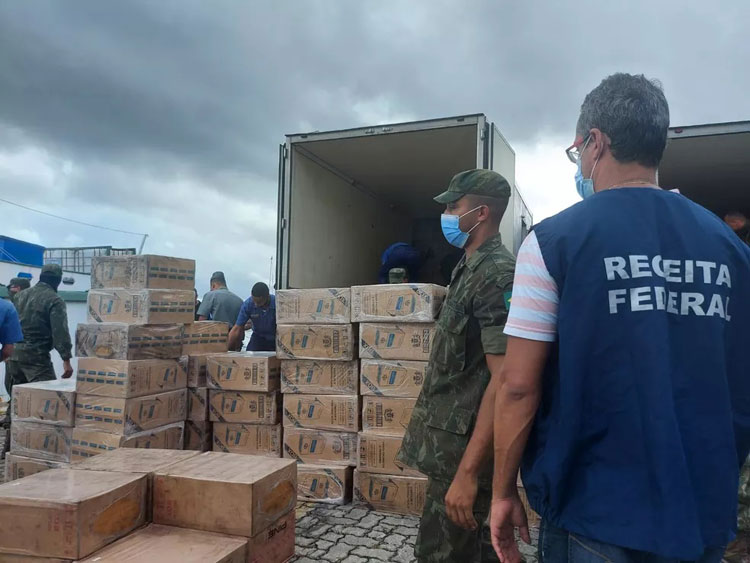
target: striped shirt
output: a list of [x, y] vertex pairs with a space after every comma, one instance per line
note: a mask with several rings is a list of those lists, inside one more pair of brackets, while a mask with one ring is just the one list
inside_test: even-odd
[[554, 342], [557, 337], [557, 323], [559, 303], [559, 294], [557, 284], [548, 271], [535, 233], [532, 231], [522, 244], [518, 254], [510, 309], [504, 331], [506, 335], [537, 341]]

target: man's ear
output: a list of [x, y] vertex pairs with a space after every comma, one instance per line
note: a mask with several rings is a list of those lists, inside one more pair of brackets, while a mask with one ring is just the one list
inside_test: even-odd
[[591, 152], [594, 160], [601, 158], [608, 149], [610, 144], [610, 140], [608, 136], [600, 130], [596, 128], [590, 130], [591, 139], [589, 143]]

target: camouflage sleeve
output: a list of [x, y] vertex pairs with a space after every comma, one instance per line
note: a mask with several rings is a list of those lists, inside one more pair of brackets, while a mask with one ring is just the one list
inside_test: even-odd
[[66, 305], [62, 299], [56, 299], [52, 304], [50, 308], [50, 325], [54, 349], [57, 350], [63, 360], [70, 360], [72, 356], [72, 345], [68, 327]]
[[499, 277], [488, 276], [476, 292], [473, 302], [474, 315], [480, 324], [482, 345], [485, 354], [506, 354], [507, 337], [503, 332], [509, 309], [513, 283], [513, 276], [511, 272], [508, 276]]

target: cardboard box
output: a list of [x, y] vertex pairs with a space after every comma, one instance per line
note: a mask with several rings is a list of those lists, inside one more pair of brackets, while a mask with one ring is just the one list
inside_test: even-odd
[[181, 422], [127, 436], [101, 431], [74, 427], [72, 435], [72, 444], [71, 461], [75, 462], [92, 457], [117, 448], [138, 448], [183, 450], [184, 423]]
[[149, 561], [167, 563], [171, 562], [190, 563], [246, 563], [247, 551], [247, 539], [228, 535], [151, 524], [99, 551], [78, 563], [135, 563]]
[[124, 256], [100, 256], [92, 258], [91, 269], [91, 289], [112, 288], [141, 289], [174, 289], [193, 290], [195, 283], [195, 261], [191, 259], [185, 259], [154, 255], [128, 255]]
[[284, 428], [284, 457], [294, 459], [302, 464], [313, 464], [347, 466], [357, 466], [357, 435], [353, 433], [346, 433], [309, 429], [288, 428]]
[[376, 433], [403, 436], [409, 424], [417, 399], [367, 396], [363, 397], [362, 426], [364, 431]]
[[258, 534], [250, 538], [248, 542], [248, 556], [247, 563], [273, 563], [289, 561], [295, 554], [295, 530], [296, 518], [295, 511], [292, 510]]
[[70, 467], [68, 463], [52, 461], [35, 458], [27, 457], [11, 453], [7, 453], [5, 459], [5, 482], [23, 478], [50, 469]]
[[147, 521], [151, 521], [152, 512], [151, 507], [153, 475], [155, 471], [166, 469], [172, 465], [200, 454], [199, 452], [178, 450], [162, 449], [118, 448], [73, 464], [72, 469], [78, 470], [101, 471], [115, 471], [129, 473], [141, 474], [146, 476], [148, 486]]
[[285, 395], [283, 401], [283, 423], [285, 427], [310, 428], [349, 432], [357, 432], [360, 428], [360, 420], [359, 411], [360, 401], [358, 396], [327, 395]]
[[208, 358], [206, 371], [208, 388], [241, 391], [270, 392], [279, 390], [280, 363], [274, 352], [241, 352], [215, 355]]
[[120, 398], [133, 398], [186, 388], [187, 376], [185, 369], [175, 360], [154, 359], [150, 360], [118, 360], [95, 358], [79, 358], [77, 373], [77, 393], [82, 394]]
[[281, 393], [326, 394], [356, 395], [359, 391], [358, 361], [288, 360], [282, 360], [281, 365]]
[[293, 509], [296, 504], [296, 462], [289, 460], [215, 452], [207, 452], [155, 473], [154, 480], [154, 523], [250, 537], [257, 535]]
[[76, 428], [100, 430], [117, 434], [130, 435], [185, 420], [187, 403], [186, 388], [173, 391], [127, 399], [78, 394], [76, 401]]
[[130, 324], [153, 324], [190, 323], [194, 322], [195, 304], [194, 290], [164, 289], [91, 289], [88, 294], [88, 319], [90, 323], [99, 322], [103, 323], [118, 322]]
[[76, 357], [96, 357], [108, 359], [132, 360], [149, 359], [176, 359], [180, 357], [182, 348], [182, 326], [175, 324], [154, 326], [130, 325], [119, 323], [90, 323], [78, 325], [76, 332]]
[[362, 395], [370, 395], [415, 398], [419, 396], [424, 383], [428, 362], [423, 362], [403, 360], [374, 360], [369, 359], [361, 361], [360, 376]]
[[274, 425], [265, 425], [234, 423], [214, 423], [213, 428], [213, 451], [274, 457], [281, 457], [282, 445], [282, 428], [280, 424]]
[[315, 359], [349, 361], [356, 359], [356, 340], [352, 325], [340, 325], [330, 324], [326, 325], [301, 324], [297, 325], [277, 325], [277, 356], [282, 359]]
[[333, 324], [347, 324], [351, 322], [351, 292], [349, 288], [324, 288], [322, 289], [302, 289], [280, 290], [276, 291], [276, 314], [277, 324], [300, 324], [310, 323]]
[[13, 395], [11, 416], [13, 421], [38, 422], [63, 426], [73, 426], [76, 390], [76, 381], [69, 379], [62, 379], [49, 381], [13, 385]]
[[207, 387], [207, 359], [215, 354], [190, 354], [181, 358], [180, 363], [186, 367], [187, 375], [187, 386], [196, 388]]
[[11, 453], [28, 457], [63, 462], [71, 462], [71, 450], [72, 428], [42, 423], [14, 421], [11, 425]]
[[204, 452], [212, 450], [213, 432], [213, 423], [209, 421], [205, 421], [201, 422], [189, 420], [185, 422], [184, 450], [200, 451]]
[[402, 444], [403, 436], [398, 436], [379, 434], [368, 432], [359, 432], [359, 449], [358, 468], [362, 471], [374, 473], [425, 477], [419, 472], [410, 468], [402, 468], [394, 462]]
[[228, 351], [228, 335], [230, 328], [227, 323], [216, 321], [197, 321], [191, 324], [185, 324], [183, 332], [183, 343], [182, 354], [185, 355], [209, 353], [223, 353]]
[[380, 511], [406, 515], [421, 516], [424, 508], [428, 478], [407, 476], [374, 474], [355, 470], [354, 475], [353, 495], [355, 503], [364, 505], [371, 509]]
[[435, 333], [435, 324], [423, 324], [377, 323], [377, 324], [360, 324], [360, 347], [359, 351], [361, 359], [395, 359], [421, 361], [428, 361]]
[[0, 552], [23, 555], [76, 559], [83, 558], [144, 524], [146, 515], [147, 485], [145, 476], [118, 472], [76, 471], [69, 469], [52, 469], [0, 486]]
[[431, 284], [407, 284], [388, 284], [361, 286], [352, 286], [352, 322], [423, 322], [430, 323], [434, 322], [438, 315], [443, 301], [447, 293], [447, 288]]
[[239, 422], [253, 424], [262, 424], [272, 425], [280, 423], [280, 396], [277, 392], [265, 393], [226, 391], [209, 389], [209, 417], [212, 422]]
[[3, 563], [71, 563], [71, 560], [67, 559], [56, 558], [40, 557], [20, 555], [13, 555], [4, 553], [0, 553], [0, 560]]
[[209, 420], [208, 401], [208, 388], [187, 388], [187, 411], [186, 420], [197, 421], [197, 422]]
[[318, 502], [336, 505], [344, 505], [351, 502], [352, 494], [352, 484], [353, 468], [349, 467], [306, 465], [298, 465], [298, 500], [305, 502]]

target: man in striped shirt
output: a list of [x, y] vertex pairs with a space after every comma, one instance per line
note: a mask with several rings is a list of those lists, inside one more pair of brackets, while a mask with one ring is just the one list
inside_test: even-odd
[[583, 102], [573, 145], [566, 152], [576, 166], [576, 188], [584, 201], [538, 224], [519, 250], [511, 307], [504, 331], [509, 337], [495, 402], [495, 466], [491, 520], [492, 542], [501, 560], [512, 563], [520, 559], [512, 531], [517, 527], [526, 535], [526, 518], [515, 490], [519, 465], [530, 505], [542, 516], [539, 545], [540, 561], [610, 561], [614, 562], [719, 561], [736, 528], [738, 472], [750, 449], [750, 324], [750, 249], [717, 217], [677, 193], [659, 189], [655, 175], [665, 147], [669, 118], [668, 106], [660, 86], [640, 75], [616, 74], [605, 79]]

